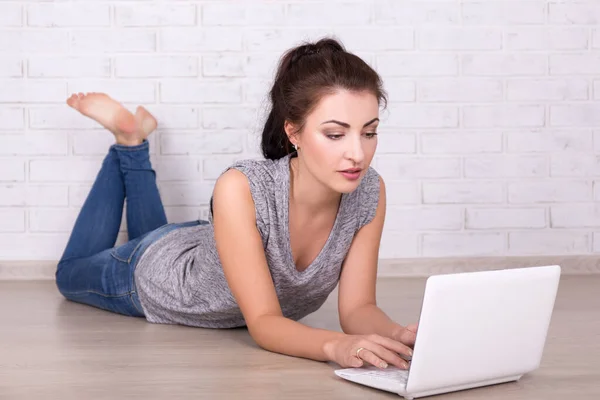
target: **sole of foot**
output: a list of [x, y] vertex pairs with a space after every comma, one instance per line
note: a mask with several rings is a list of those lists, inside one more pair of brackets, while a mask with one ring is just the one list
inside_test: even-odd
[[79, 93], [73, 95], [67, 100], [67, 104], [84, 115], [94, 120], [113, 133], [118, 144], [131, 145], [140, 145], [150, 132], [148, 129], [156, 127], [156, 120], [142, 107], [139, 106], [135, 116], [120, 103], [103, 93]]

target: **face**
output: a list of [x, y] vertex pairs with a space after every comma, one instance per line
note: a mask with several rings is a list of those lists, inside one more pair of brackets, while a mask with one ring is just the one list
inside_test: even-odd
[[[377, 129], [379, 122], [379, 107], [377, 99], [373, 94], [365, 92], [355, 93], [343, 90], [327, 96], [323, 97], [312, 113], [308, 115], [304, 129], [298, 135], [289, 137], [293, 144], [297, 144], [299, 148], [298, 153], [303, 165], [317, 180], [339, 193], [347, 193], [355, 191], [370, 165], [377, 146]], [[286, 132], [293, 132], [290, 125], [286, 123]], [[348, 170], [358, 170], [358, 172], [343, 172]]]

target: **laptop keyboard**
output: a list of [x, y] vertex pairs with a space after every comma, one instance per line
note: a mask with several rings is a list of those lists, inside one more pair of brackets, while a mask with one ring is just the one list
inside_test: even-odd
[[383, 370], [375, 367], [357, 368], [348, 370], [348, 375], [352, 375], [373, 378], [371, 379], [376, 379], [391, 380], [398, 383], [406, 383], [408, 376], [408, 370], [404, 370], [391, 366]]

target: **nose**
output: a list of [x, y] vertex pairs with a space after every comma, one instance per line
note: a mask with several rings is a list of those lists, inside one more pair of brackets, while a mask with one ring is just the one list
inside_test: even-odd
[[364, 152], [361, 138], [360, 134], [356, 136], [352, 136], [348, 141], [348, 145], [345, 154], [347, 158], [351, 160], [356, 164], [360, 164], [364, 159]]

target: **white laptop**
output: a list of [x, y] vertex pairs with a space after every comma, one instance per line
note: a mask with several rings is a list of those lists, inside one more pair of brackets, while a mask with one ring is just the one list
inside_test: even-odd
[[398, 394], [409, 399], [519, 380], [522, 375], [538, 368], [540, 364], [557, 292], [561, 270], [560, 265], [546, 266], [430, 276], [427, 281], [415, 345], [409, 371], [402, 370], [391, 366], [384, 370], [371, 366], [335, 370], [337, 375], [350, 381]]

